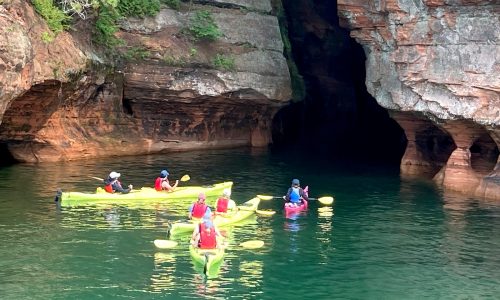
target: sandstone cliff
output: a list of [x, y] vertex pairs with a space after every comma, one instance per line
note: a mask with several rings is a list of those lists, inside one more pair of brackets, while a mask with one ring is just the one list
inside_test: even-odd
[[428, 174], [448, 189], [472, 194], [500, 199], [500, 163], [498, 159], [500, 140], [500, 6], [497, 1], [473, 0], [376, 0], [372, 1], [356, 0], [338, 0], [338, 6], [341, 25], [351, 29], [351, 35], [364, 47], [367, 58], [366, 66], [367, 72], [366, 83], [368, 90], [376, 99], [379, 104], [391, 111], [393, 117], [405, 131], [408, 141], [406, 152], [401, 163], [401, 173], [408, 175]]
[[[179, 10], [163, 8], [157, 16], [143, 19], [128, 19], [123, 21], [118, 35], [127, 43], [118, 49], [124, 59], [119, 61], [109, 61], [95, 49], [89, 38], [90, 30], [80, 23], [75, 29], [59, 34], [53, 42], [44, 42], [41, 36], [50, 30], [26, 0], [5, 1], [0, 7], [0, 141], [7, 145], [15, 159], [25, 162], [71, 160], [85, 158], [140, 154], [188, 149], [250, 145], [263, 146], [270, 142], [270, 123], [275, 112], [291, 98], [290, 80], [277, 20], [271, 13], [270, 0], [249, 0], [205, 1], [201, 4], [185, 5]], [[181, 33], [196, 10], [210, 10], [223, 36], [214, 42], [195, 41]], [[216, 57], [231, 59], [231, 68], [219, 67], [213, 63]]]

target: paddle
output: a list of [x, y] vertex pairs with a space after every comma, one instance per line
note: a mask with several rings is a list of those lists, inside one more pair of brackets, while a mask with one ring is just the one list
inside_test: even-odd
[[239, 244], [241, 247], [248, 249], [256, 249], [260, 248], [264, 246], [264, 241], [260, 240], [251, 240], [249, 241], [243, 242]]
[[269, 210], [256, 210], [256, 213], [260, 215], [267, 216], [271, 216], [275, 214], [276, 212], [277, 211]]
[[176, 247], [178, 243], [175, 241], [170, 240], [166, 240], [156, 239], [155, 241], [154, 239], [154, 244], [157, 248], [164, 249], [168, 249]]
[[[334, 200], [334, 198], [330, 196], [326, 196], [318, 198], [313, 198], [309, 197], [308, 200], [316, 200], [323, 204], [328, 205], [332, 204]], [[283, 197], [272, 196], [264, 195], [258, 195], [256, 196], [262, 200], [281, 199], [283, 199]]]

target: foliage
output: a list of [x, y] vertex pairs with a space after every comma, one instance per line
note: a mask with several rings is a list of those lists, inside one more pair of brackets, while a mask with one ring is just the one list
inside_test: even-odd
[[212, 61], [213, 65], [218, 69], [222, 69], [224, 70], [231, 71], [235, 69], [235, 61], [234, 57], [224, 56], [226, 55], [220, 54], [216, 54]]
[[165, 55], [163, 58], [163, 60], [166, 65], [173, 66], [183, 67], [184, 66], [187, 64], [187, 61], [182, 57], [177, 58], [171, 55]]
[[190, 22], [188, 29], [195, 39], [208, 40], [215, 40], [222, 35], [210, 12], [205, 10], [200, 10], [195, 12], [193, 16], [191, 17]]
[[65, 14], [72, 16], [76, 14], [82, 19], [86, 19], [89, 10], [98, 10], [101, 5], [105, 5], [115, 7], [118, 5], [119, 0], [57, 0], [58, 4], [62, 9]]
[[125, 58], [129, 60], [134, 60], [145, 59], [149, 57], [150, 57], [150, 52], [147, 50], [141, 47], [134, 47], [132, 48], [127, 50], [127, 51], [124, 55]]
[[180, 0], [162, 0], [162, 3], [164, 3], [171, 8], [177, 10], [180, 8]]
[[44, 43], [47, 44], [51, 43], [54, 39], [55, 38], [55, 34], [52, 32], [46, 32], [46, 31], [42, 33], [41, 38]]
[[115, 34], [118, 30], [116, 23], [121, 17], [115, 8], [111, 6], [106, 5], [102, 5], [99, 9], [99, 14], [95, 24], [96, 30], [94, 34], [94, 39], [96, 43], [112, 48], [123, 43], [123, 41], [115, 36]]
[[56, 34], [61, 32], [68, 27], [68, 22], [70, 21], [70, 17], [65, 14], [62, 10], [55, 6], [53, 0], [31, 0], [36, 10], [46, 21], [49, 28]]
[[155, 16], [160, 10], [160, 0], [122, 0], [118, 2], [117, 10], [124, 16], [144, 17], [147, 16]]
[[195, 56], [196, 56], [198, 52], [196, 48], [190, 48], [190, 56], [194, 57]]

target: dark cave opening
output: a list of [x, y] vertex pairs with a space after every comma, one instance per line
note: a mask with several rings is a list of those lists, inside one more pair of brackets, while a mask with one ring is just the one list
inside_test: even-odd
[[293, 59], [304, 82], [306, 92], [303, 101], [293, 102], [278, 112], [273, 121], [273, 149], [278, 150], [282, 149], [312, 152], [330, 157], [331, 159], [382, 162], [399, 165], [406, 147], [406, 138], [402, 129], [376, 101], [367, 91], [365, 84], [365, 54], [362, 47], [349, 35], [349, 31], [340, 27], [337, 15], [337, 1], [319, 0], [314, 1], [301, 0], [293, 2], [283, 1], [287, 24], [280, 24], [286, 27], [291, 46]]
[[12, 155], [8, 148], [8, 144], [6, 143], [0, 143], [0, 158], [1, 156], [0, 163], [0, 167], [3, 167], [12, 165], [18, 163], [18, 162]]

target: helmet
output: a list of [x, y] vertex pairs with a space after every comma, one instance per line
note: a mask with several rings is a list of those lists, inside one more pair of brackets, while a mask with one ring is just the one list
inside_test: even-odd
[[162, 170], [160, 173], [160, 177], [163, 178], [167, 177], [169, 174], [167, 170]]
[[203, 193], [199, 193], [198, 198], [198, 200], [205, 200], [206, 199], [206, 195]]
[[300, 185], [300, 181], [297, 179], [293, 179], [292, 181], [292, 185]]
[[224, 188], [222, 195], [226, 197], [230, 197], [231, 195], [231, 190], [227, 188], [225, 190]]
[[112, 171], [109, 175], [110, 178], [113, 179], [119, 178], [121, 175], [121, 174], [114, 171]]

